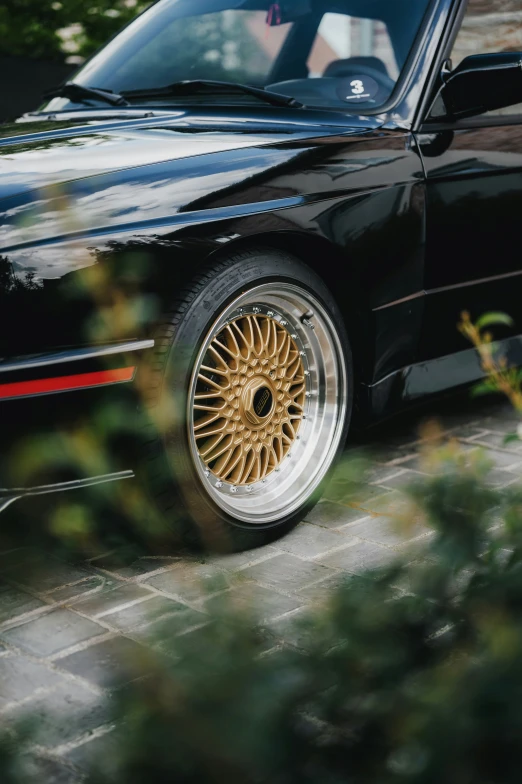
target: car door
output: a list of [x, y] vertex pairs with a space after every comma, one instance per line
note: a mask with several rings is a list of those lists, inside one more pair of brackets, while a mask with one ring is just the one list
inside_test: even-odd
[[[513, 333], [522, 334], [522, 104], [453, 123], [444, 122], [428, 132], [426, 125], [417, 136], [427, 178], [427, 201], [425, 295], [425, 326], [421, 339], [421, 353], [427, 361], [469, 348], [456, 327], [462, 311], [468, 310], [474, 318], [491, 310], [508, 312], [516, 322]], [[522, 0], [469, 0], [452, 49], [452, 67], [456, 67], [467, 55], [505, 51], [522, 51]], [[475, 372], [462, 362], [456, 383], [468, 381], [465, 374]], [[505, 347], [517, 350], [521, 341], [511, 341]], [[498, 337], [510, 337], [506, 331], [499, 331]]]

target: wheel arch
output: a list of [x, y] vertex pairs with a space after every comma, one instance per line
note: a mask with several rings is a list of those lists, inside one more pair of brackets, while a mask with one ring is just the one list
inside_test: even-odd
[[[367, 295], [360, 285], [356, 267], [348, 252], [324, 237], [303, 232], [287, 231], [267, 231], [262, 233], [246, 234], [219, 245], [208, 238], [201, 238], [192, 241], [185, 239], [178, 243], [153, 242], [134, 246], [138, 253], [145, 251], [154, 258], [154, 273], [148, 284], [149, 290], [160, 296], [163, 308], [169, 308], [169, 299], [173, 292], [188, 284], [199, 268], [213, 262], [218, 262], [231, 254], [252, 250], [275, 250], [288, 253], [309, 266], [323, 281], [330, 291], [342, 315], [349, 336], [353, 354], [356, 383], [371, 377], [375, 354], [375, 330]], [[180, 263], [171, 265], [175, 245]]]
[[374, 339], [371, 315], [366, 296], [361, 289], [355, 269], [347, 253], [326, 238], [305, 233], [290, 232], [269, 232], [237, 238], [209, 254], [207, 261], [218, 260], [234, 252], [256, 249], [277, 250], [289, 253], [312, 268], [329, 289], [337, 304], [343, 317], [350, 340], [353, 355], [356, 384], [372, 371], [368, 366], [368, 360], [374, 357]]

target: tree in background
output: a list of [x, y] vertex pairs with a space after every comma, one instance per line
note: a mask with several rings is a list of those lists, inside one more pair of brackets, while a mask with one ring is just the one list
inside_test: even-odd
[[16, 55], [39, 59], [64, 61], [71, 52], [80, 57], [88, 56], [135, 16], [150, 4], [150, 0], [60, 0], [4, 0], [0, 5], [0, 55]]

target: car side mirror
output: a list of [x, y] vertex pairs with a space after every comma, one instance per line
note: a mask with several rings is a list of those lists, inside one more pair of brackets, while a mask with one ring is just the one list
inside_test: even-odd
[[464, 59], [455, 70], [443, 74], [444, 83], [439, 94], [446, 110], [446, 114], [455, 119], [477, 116], [486, 112], [512, 106], [522, 102], [522, 53], [506, 53], [473, 55]]

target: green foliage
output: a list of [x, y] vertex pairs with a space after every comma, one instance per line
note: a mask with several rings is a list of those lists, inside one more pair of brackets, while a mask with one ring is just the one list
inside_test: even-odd
[[64, 42], [58, 31], [73, 25], [81, 25], [81, 31], [76, 35], [77, 55], [88, 56], [144, 8], [150, 4], [150, 0], [138, 0], [134, 5], [124, 0], [99, 0], [95, 3], [85, 0], [4, 0], [0, 5], [0, 55], [20, 55], [35, 58], [64, 60]]
[[[501, 393], [507, 397], [516, 411], [522, 415], [522, 370], [515, 367], [509, 367], [506, 358], [498, 355], [498, 345], [494, 343], [492, 333], [483, 330], [490, 326], [499, 325], [507, 327], [513, 327], [514, 323], [510, 316], [501, 312], [489, 312], [480, 317], [476, 322], [472, 321], [469, 312], [463, 312], [458, 327], [463, 336], [471, 342], [476, 348], [485, 380], [476, 385], [472, 391], [473, 396], [478, 396], [496, 392]], [[508, 435], [504, 443], [519, 440], [521, 433], [520, 424], [516, 433]]]
[[284, 632], [284, 639], [297, 639], [297, 646], [277, 646], [275, 633], [225, 603], [206, 627], [173, 639], [166, 657], [147, 657], [135, 663], [135, 681], [115, 699], [114, 718], [121, 727], [109, 765], [104, 760], [88, 780], [93, 784], [131, 784], [179, 782], [206, 784], [294, 783], [437, 784], [442, 781], [481, 784], [519, 784], [522, 767], [522, 549], [522, 490], [493, 491], [487, 483], [488, 465], [481, 459], [471, 460], [450, 447], [440, 453], [435, 474], [409, 489], [419, 515], [432, 525], [433, 535], [426, 550], [411, 564], [407, 559], [349, 581], [326, 602]]
[[512, 327], [514, 323], [512, 318], [507, 314], [500, 312], [489, 312], [480, 317], [474, 325], [480, 330], [490, 326], [504, 325], [505, 326]]

